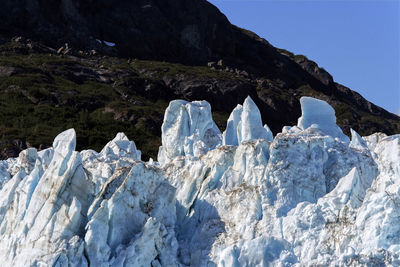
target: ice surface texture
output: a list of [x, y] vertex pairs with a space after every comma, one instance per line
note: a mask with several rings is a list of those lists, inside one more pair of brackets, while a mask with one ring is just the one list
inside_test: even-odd
[[221, 144], [222, 138], [220, 131], [212, 118], [210, 103], [203, 101], [197, 101], [189, 102], [182, 100], [175, 100], [171, 102], [166, 110], [162, 127], [162, 145], [159, 150], [158, 159], [159, 163], [165, 163], [177, 156], [182, 156], [186, 155], [191, 156], [199, 156]]
[[223, 145], [234, 145], [236, 146], [244, 142], [256, 139], [264, 139], [268, 141], [272, 142], [273, 138], [272, 133], [266, 124], [263, 128], [262, 124], [261, 115], [259, 109], [250, 97], [247, 97], [242, 105], [238, 105], [232, 112], [229, 117], [227, 124], [226, 130], [223, 134]]
[[305, 97], [301, 99], [302, 115], [297, 126], [286, 127], [273, 138], [268, 126], [262, 126], [260, 113], [252, 100], [248, 97], [242, 106], [236, 107], [229, 118], [223, 137], [213, 121], [209, 104], [204, 101], [189, 102], [177, 100], [171, 102], [166, 112], [162, 129], [162, 141], [158, 161], [143, 162], [134, 143], [121, 132], [99, 153], [93, 150], [75, 151], [76, 138], [74, 129], [67, 130], [56, 137], [52, 148], [38, 152], [33, 147], [21, 152], [18, 158], [0, 161], [0, 261], [2, 266], [303, 266], [385, 266], [400, 266], [400, 135], [389, 136], [379, 133], [361, 138], [353, 129], [351, 143], [336, 124], [334, 111], [325, 101]]
[[310, 97], [301, 97], [300, 101], [301, 105], [302, 115], [299, 119], [297, 125], [300, 129], [304, 130], [310, 127], [318, 129], [324, 133], [329, 135], [333, 137], [336, 137], [343, 141], [348, 141], [348, 137], [344, 135], [341, 129], [336, 125], [336, 121], [335, 112], [333, 108], [326, 102], [322, 100], [317, 99]]

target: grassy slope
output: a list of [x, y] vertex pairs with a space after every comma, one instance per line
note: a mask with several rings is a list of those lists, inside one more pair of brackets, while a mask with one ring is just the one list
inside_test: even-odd
[[[27, 53], [15, 52], [15, 48], [19, 48], [19, 43], [8, 43], [0, 46], [0, 68], [6, 66], [13, 67], [17, 70], [11, 75], [0, 75], [0, 140], [15, 139], [25, 140], [32, 146], [37, 147], [41, 144], [49, 146], [56, 135], [66, 129], [74, 127], [77, 133], [77, 150], [90, 148], [98, 151], [119, 132], [124, 132], [142, 150], [144, 159], [151, 157], [155, 158], [161, 142], [160, 127], [164, 112], [170, 100], [164, 97], [150, 99], [138, 94], [138, 91], [143, 90], [143, 82], [147, 80], [155, 81], [184, 74], [190, 76], [221, 80], [243, 79], [228, 72], [214, 70], [204, 66], [188, 66], [164, 62], [135, 60], [129, 62], [123, 59], [107, 57], [63, 57], [50, 53]], [[384, 123], [388, 122], [400, 132], [400, 123], [390, 120], [384, 122], [378, 117], [367, 113], [354, 110], [351, 103], [332, 101], [338, 118], [338, 124], [347, 129], [351, 126], [370, 125], [371, 129], [357, 129], [361, 135], [368, 135], [370, 130], [382, 129]], [[315, 96], [323, 99], [327, 97], [306, 85], [288, 90], [269, 90], [264, 93], [282, 102], [289, 101], [299, 101], [291, 94]], [[109, 82], [96, 80], [91, 77], [81, 79], [71, 72], [78, 72], [83, 71], [99, 71], [109, 73]], [[230, 111], [225, 112], [213, 112], [214, 120], [223, 132]]]
[[[157, 79], [163, 76], [172, 76], [182, 72], [190, 75], [217, 78], [228, 78], [227, 74], [211, 70], [206, 67], [188, 67], [183, 65], [160, 62], [135, 60], [128, 64], [126, 60], [111, 58], [96, 58], [92, 61], [82, 62], [74, 58], [65, 58], [52, 54], [44, 54], [36, 53], [25, 55], [7, 52], [0, 56], [0, 66], [11, 66], [20, 70], [10, 76], [0, 76], [0, 140], [13, 139], [20, 139], [25, 140], [32, 146], [37, 147], [41, 144], [49, 146], [56, 135], [66, 129], [74, 127], [77, 133], [77, 150], [90, 148], [98, 151], [119, 132], [124, 132], [142, 150], [143, 158], [155, 157], [162, 140], [152, 124], [154, 118], [162, 119], [165, 110], [169, 101], [160, 99], [153, 101], [137, 95], [128, 88], [120, 87], [119, 89], [129, 95], [129, 99], [125, 99], [113, 89], [113, 83], [106, 83], [95, 81], [74, 82], [62, 75], [58, 75], [59, 71], [66, 74], [73, 63], [95, 68], [99, 67], [113, 72], [124, 71], [129, 71], [135, 74], [121, 79]], [[223, 127], [229, 114], [220, 112], [215, 114], [218, 125]], [[125, 114], [134, 119], [125, 121], [113, 119], [118, 114]], [[147, 73], [157, 73], [150, 75], [137, 73], [138, 69], [145, 69]], [[95, 107], [90, 107], [89, 103], [95, 103]]]

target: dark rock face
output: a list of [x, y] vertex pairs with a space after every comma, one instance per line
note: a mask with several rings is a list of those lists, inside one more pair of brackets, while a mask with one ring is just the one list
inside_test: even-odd
[[14, 139], [16, 140], [4, 140], [0, 141], [0, 149], [1, 147], [0, 154], [0, 159], [6, 159], [12, 157], [18, 157], [18, 156], [20, 152], [21, 151], [27, 148], [27, 145], [25, 141], [18, 139]]
[[[67, 43], [78, 49], [90, 50], [95, 49], [102, 53], [131, 58], [147, 59], [203, 65], [210, 61], [222, 59], [229, 65], [238, 66], [242, 69], [247, 69], [254, 73], [276, 75], [284, 69], [291, 70], [301, 69], [293, 61], [287, 60], [271, 46], [268, 42], [249, 31], [231, 25], [227, 19], [216, 7], [204, 0], [136, 0], [132, 1], [118, 0], [114, 1], [102, 0], [23, 0], [19, 1], [5, 0], [0, 13], [2, 20], [0, 27], [0, 35], [11, 37], [18, 34], [57, 48]], [[110, 47], [96, 40], [114, 42], [116, 47]]]
[[301, 58], [295, 58], [295, 62], [299, 64], [303, 69], [309, 73], [315, 78], [327, 86], [332, 85], [334, 82], [332, 76], [327, 72], [323, 69], [319, 68], [317, 64], [315, 62], [311, 61], [304, 57], [299, 57]]
[[179, 75], [173, 79], [165, 79], [165, 85], [174, 90], [174, 95], [180, 98], [189, 99], [187, 100], [203, 99], [209, 102], [214, 110], [226, 111], [229, 112], [235, 107], [237, 103], [242, 103], [246, 97], [250, 95], [254, 99], [258, 98], [256, 89], [254, 85], [248, 82], [235, 80], [219, 80], [200, 77], [195, 77], [187, 75]]
[[[183, 61], [193, 63], [206, 62], [206, 59], [212, 56], [233, 55], [235, 51], [234, 33], [229, 22], [214, 6], [203, 0], [193, 0], [189, 1], [179, 0], [170, 1], [160, 0], [140, 0], [130, 1], [118, 0], [114, 1], [102, 0], [62, 0], [48, 1], [44, 0], [27, 0], [19, 1], [5, 0], [0, 14], [4, 22], [0, 26], [0, 33], [7, 36], [21, 35], [41, 41], [50, 46], [57, 47], [67, 43], [79, 48], [92, 49], [97, 49], [103, 52], [117, 53], [119, 56], [174, 61]], [[96, 41], [96, 39], [116, 43], [114, 50]]]
[[9, 77], [14, 74], [18, 72], [18, 69], [14, 67], [8, 66], [0, 66], [0, 77]]
[[[26, 57], [36, 54], [52, 56], [39, 65], [21, 67], [0, 63], [0, 78], [10, 83], [1, 94], [17, 94], [33, 105], [47, 105], [58, 108], [72, 107], [75, 112], [83, 112], [82, 124], [86, 127], [97, 127], [90, 116], [86, 123], [85, 112], [100, 114], [111, 114], [112, 118], [126, 128], [133, 124], [132, 133], [138, 126], [158, 136], [162, 120], [162, 104], [154, 115], [140, 110], [144, 100], [148, 108], [150, 102], [160, 101], [164, 103], [176, 98], [209, 101], [215, 111], [227, 114], [249, 94], [259, 107], [264, 121], [274, 133], [280, 132], [283, 125], [295, 125], [300, 114], [299, 97], [306, 95], [326, 100], [335, 108], [339, 124], [347, 134], [351, 127], [363, 135], [379, 131], [392, 134], [400, 132], [400, 118], [369, 102], [357, 93], [342, 85], [335, 83], [331, 75], [312, 61], [303, 56], [296, 56], [285, 50], [277, 49], [255, 34], [230, 24], [226, 17], [213, 5], [204, 0], [51, 0], [3, 0], [0, 10], [0, 56], [16, 55]], [[38, 85], [32, 86], [18, 83], [14, 80], [27, 74], [38, 76]], [[86, 86], [112, 88], [112, 93], [84, 94]], [[79, 93], [74, 90], [59, 90], [63, 85], [58, 84], [54, 77], [68, 81], [71, 88], [81, 85], [83, 89]], [[84, 145], [100, 144], [106, 137], [102, 135], [98, 139], [86, 135]], [[116, 110], [111, 104], [116, 101], [123, 103], [124, 109]], [[144, 59], [142, 66], [134, 63], [136, 59]], [[53, 59], [58, 56], [66, 61], [61, 63]], [[12, 45], [6, 45], [13, 36], [24, 36], [12, 39]], [[151, 137], [144, 137], [140, 142], [146, 143]], [[115, 46], [108, 46], [104, 41], [115, 43]]]

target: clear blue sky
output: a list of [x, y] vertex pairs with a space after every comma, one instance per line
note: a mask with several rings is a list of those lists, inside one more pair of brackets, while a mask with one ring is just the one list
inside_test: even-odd
[[251, 30], [267, 40], [274, 46], [286, 49], [296, 54], [302, 54], [314, 61], [329, 72], [336, 82], [340, 83], [356, 91], [368, 100], [380, 106], [393, 113], [400, 114], [400, 0], [360, 1], [332, 1], [322, 0], [316, 1], [240, 0], [211, 0], [210, 2], [216, 6], [225, 14], [232, 24]]

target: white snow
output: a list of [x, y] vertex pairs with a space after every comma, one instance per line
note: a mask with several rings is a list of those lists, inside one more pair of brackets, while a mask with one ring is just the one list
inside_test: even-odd
[[103, 41], [106, 45], [110, 47], [114, 47], [115, 45], [115, 43], [106, 41]]
[[171, 102], [166, 112], [162, 130], [163, 134], [158, 163], [151, 160], [146, 163], [140, 160], [140, 151], [123, 133], [119, 133], [99, 153], [93, 150], [75, 151], [76, 137], [73, 128], [62, 133], [54, 139], [53, 147], [39, 152], [32, 148], [22, 151], [18, 158], [0, 161], [0, 260], [2, 266], [127, 266], [400, 266], [400, 246], [400, 135], [387, 136], [380, 133], [362, 138], [352, 129], [352, 141], [347, 140], [336, 124], [333, 109], [324, 101], [302, 97], [302, 115], [298, 126], [286, 127], [273, 138], [268, 126], [262, 126], [258, 109], [249, 97], [242, 106], [238, 105], [229, 118], [222, 145], [221, 134], [212, 119], [210, 105], [204, 101], [189, 102], [178, 100]]
[[104, 44], [110, 47], [114, 47], [115, 45], [115, 43], [111, 42], [110, 42], [103, 40], [96, 39], [97, 42], [101, 44]]

